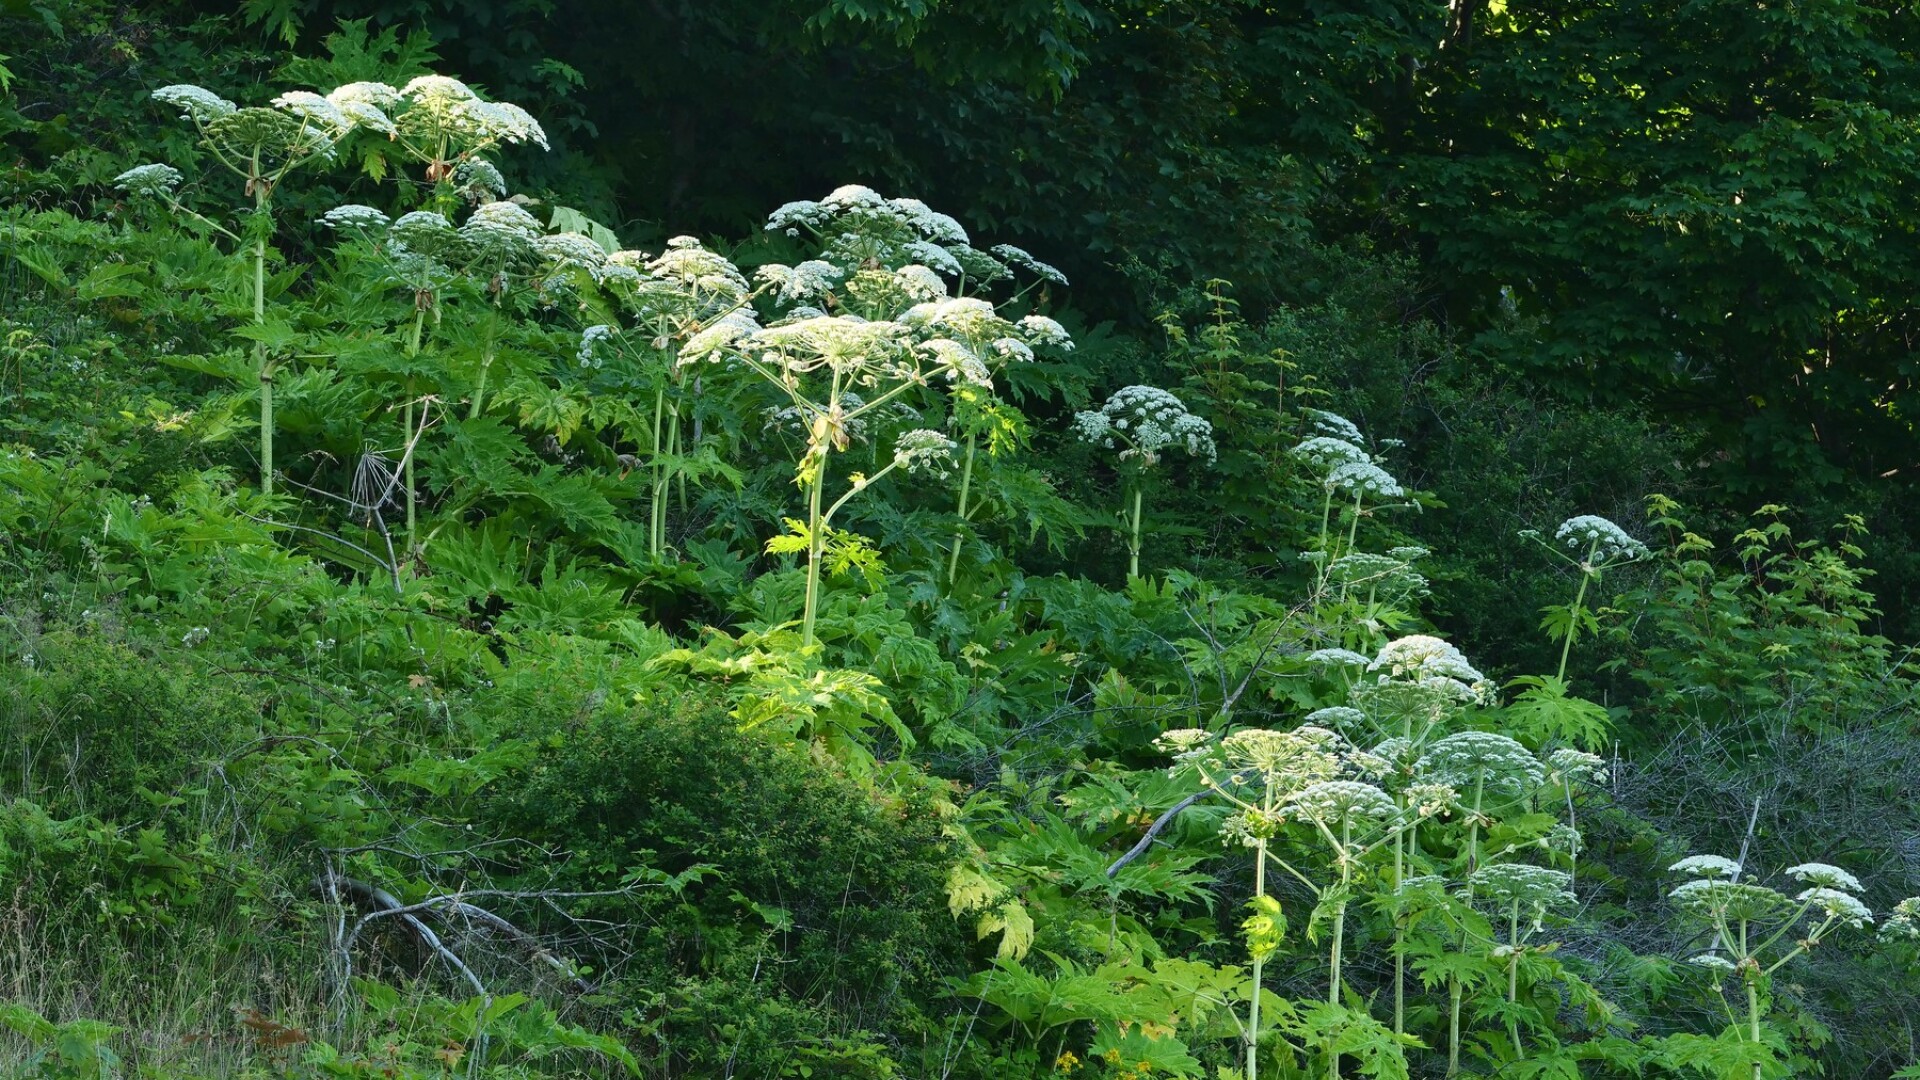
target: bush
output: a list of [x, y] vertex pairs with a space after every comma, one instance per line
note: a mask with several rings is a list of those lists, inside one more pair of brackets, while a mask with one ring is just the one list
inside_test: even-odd
[[772, 1075], [801, 1060], [834, 1075], [885, 1075], [861, 1047], [866, 1029], [898, 1029], [935, 995], [942, 975], [958, 974], [965, 943], [944, 905], [944, 878], [957, 855], [942, 830], [936, 802], [925, 791], [883, 798], [807, 755], [805, 748], [738, 731], [717, 703], [694, 696], [662, 709], [611, 710], [539, 733], [548, 747], [521, 783], [489, 809], [492, 830], [574, 853], [552, 865], [524, 868], [554, 889], [608, 889], [639, 866], [680, 874], [704, 865], [711, 870], [680, 894], [651, 890], [586, 912], [630, 926], [599, 986], [639, 993], [665, 1069], [701, 1073], [722, 1068], [729, 1057], [739, 1075]]

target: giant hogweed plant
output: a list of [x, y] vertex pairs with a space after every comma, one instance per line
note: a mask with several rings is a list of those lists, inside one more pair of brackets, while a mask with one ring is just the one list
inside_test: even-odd
[[[1453, 802], [1451, 791], [1425, 788], [1405, 807], [1366, 779], [1378, 767], [1332, 730], [1307, 724], [1286, 732], [1246, 727], [1221, 738], [1200, 729], [1182, 729], [1163, 734], [1158, 744], [1175, 758], [1174, 772], [1195, 777], [1203, 789], [1232, 807], [1222, 832], [1227, 841], [1254, 849], [1252, 913], [1242, 926], [1251, 961], [1247, 1019], [1240, 1025], [1246, 1078], [1257, 1080], [1263, 1027], [1264, 966], [1279, 947], [1287, 924], [1278, 901], [1267, 892], [1269, 864], [1297, 880], [1317, 902], [1307, 929], [1311, 938], [1324, 923], [1329, 928], [1325, 1005], [1295, 1017], [1294, 1029], [1320, 1045], [1326, 1076], [1337, 1077], [1355, 1031], [1367, 1031], [1365, 1057], [1397, 1056], [1405, 1044], [1347, 1008], [1342, 978], [1348, 906], [1370, 855], [1426, 818], [1444, 812]], [[1323, 849], [1326, 865], [1301, 868], [1277, 849], [1281, 832], [1290, 828], [1306, 836], [1308, 850]]]
[[[1743, 863], [1718, 855], [1692, 855], [1673, 864], [1668, 871], [1689, 878], [1669, 892], [1669, 900], [1685, 920], [1698, 928], [1706, 946], [1689, 961], [1706, 972], [1729, 1024], [1721, 1039], [1683, 1034], [1667, 1038], [1668, 1055], [1676, 1062], [1731, 1078], [1746, 1076], [1760, 1080], [1774, 1061], [1776, 1046], [1764, 1024], [1771, 1005], [1771, 977], [1795, 959], [1814, 950], [1838, 931], [1871, 929], [1875, 921], [1872, 912], [1857, 896], [1862, 884], [1848, 871], [1823, 863], [1806, 863], [1787, 868], [1783, 874], [1802, 886], [1795, 894], [1748, 879]], [[1913, 933], [1913, 899], [1896, 908], [1881, 931], [1882, 940], [1890, 943]], [[1726, 999], [1725, 983], [1736, 981], [1745, 1009], [1738, 1016]]]
[[[808, 498], [806, 521], [790, 520], [788, 536], [774, 538], [769, 551], [806, 552], [806, 585], [802, 626], [803, 645], [814, 645], [821, 569], [834, 513], [880, 477], [898, 468], [946, 470], [956, 444], [941, 432], [921, 427], [899, 437], [891, 459], [873, 475], [853, 474], [846, 492], [830, 503], [824, 499], [833, 456], [850, 448], [858, 426], [878, 422], [918, 393], [963, 385], [991, 388], [993, 375], [986, 355], [1029, 360], [1035, 347], [1061, 347], [1069, 342], [1059, 324], [1040, 315], [1011, 320], [985, 299], [958, 291], [1013, 274], [1005, 262], [968, 245], [956, 223], [913, 200], [886, 199], [864, 187], [848, 186], [817, 202], [790, 203], [773, 213], [768, 225], [798, 233], [804, 227], [823, 240], [820, 258], [789, 266], [773, 263], [755, 272], [774, 317], [765, 325], [744, 305], [716, 320], [689, 340], [679, 353], [681, 364], [716, 363], [757, 376], [783, 402], [770, 418], [799, 426], [805, 439], [794, 480]], [[837, 544], [858, 546], [858, 540], [842, 536]]]
[[[765, 229], [814, 240], [820, 247], [816, 258], [791, 267], [777, 263], [762, 267], [757, 275], [779, 290], [779, 300], [807, 305], [815, 301], [870, 319], [895, 316], [893, 289], [859, 275], [864, 268], [909, 272], [928, 294], [919, 300], [982, 298], [984, 290], [1002, 281], [1026, 278], [1026, 283], [993, 305], [997, 309], [1020, 308], [1035, 291], [1068, 284], [1064, 273], [1015, 246], [1001, 243], [982, 253], [957, 220], [908, 197], [889, 199], [858, 185], [840, 188], [822, 200], [789, 202], [769, 216]], [[951, 428], [963, 444], [956, 514], [960, 522], [950, 548], [946, 574], [950, 582], [957, 572], [968, 520], [977, 509], [972, 490], [980, 442], [986, 438], [990, 455], [1006, 452], [1018, 443], [1022, 427], [1018, 414], [996, 397], [994, 377], [1007, 363], [1033, 361], [1035, 348], [1070, 351], [1074, 344], [1058, 321], [1033, 313], [1015, 322], [1003, 316], [985, 317], [972, 308], [972, 317], [946, 320], [941, 337], [929, 341], [949, 373]]]
[[158, 199], [180, 217], [205, 227], [231, 243], [248, 261], [249, 322], [237, 333], [251, 341], [252, 369], [259, 401], [260, 489], [271, 494], [274, 483], [274, 384], [283, 351], [293, 337], [291, 328], [267, 319], [268, 251], [274, 235], [273, 200], [276, 190], [296, 170], [334, 162], [338, 145], [356, 130], [392, 131], [392, 121], [377, 106], [363, 102], [336, 102], [309, 91], [293, 91], [278, 96], [267, 106], [242, 107], [197, 85], [177, 84], [158, 88], [151, 95], [194, 126], [200, 145], [216, 163], [241, 181], [244, 203], [232, 228], [189, 208], [177, 192], [184, 175], [170, 164], [142, 164], [124, 172], [114, 179], [116, 186], [134, 196]]
[[1129, 555], [1129, 577], [1139, 577], [1143, 531], [1145, 490], [1170, 451], [1177, 450], [1208, 465], [1218, 458], [1211, 423], [1189, 412], [1183, 402], [1170, 392], [1148, 385], [1131, 385], [1116, 391], [1099, 409], [1078, 412], [1072, 423], [1073, 434], [1081, 441], [1103, 449], [1115, 451], [1115, 464], [1124, 477], [1124, 504], [1120, 514]]

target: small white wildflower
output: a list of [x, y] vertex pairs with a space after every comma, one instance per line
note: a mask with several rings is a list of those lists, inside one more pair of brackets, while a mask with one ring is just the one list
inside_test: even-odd
[[198, 626], [189, 630], [181, 639], [182, 644], [190, 648], [198, 646], [208, 638], [211, 632], [209, 628], [202, 626]]
[[1738, 970], [1736, 965], [1724, 957], [1712, 954], [1701, 954], [1688, 958], [1688, 963], [1716, 971], [1730, 974]]
[[167, 164], [151, 163], [137, 166], [118, 175], [113, 182], [115, 187], [136, 196], [164, 196], [170, 194], [182, 180], [182, 173]]

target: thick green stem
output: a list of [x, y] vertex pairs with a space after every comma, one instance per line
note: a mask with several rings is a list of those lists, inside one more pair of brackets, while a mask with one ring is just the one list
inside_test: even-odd
[[[1256, 951], [1252, 960], [1251, 983], [1251, 1001], [1248, 1028], [1245, 1036], [1246, 1048], [1246, 1080], [1258, 1080], [1257, 1060], [1260, 1025], [1262, 978], [1265, 952]], [[1256, 843], [1255, 894], [1256, 900], [1265, 896], [1264, 881], [1267, 846], [1265, 839], [1258, 839]]]
[[[1749, 1039], [1757, 1048], [1761, 1039], [1759, 1002], [1758, 998], [1757, 977], [1750, 969], [1745, 977], [1748, 1017]], [[1761, 1080], [1762, 1072], [1762, 1065], [1756, 1053], [1756, 1059], [1753, 1063], [1752, 1070], [1753, 1080]]]
[[1141, 541], [1143, 484], [1135, 486], [1133, 493], [1130, 526], [1130, 540], [1129, 544], [1130, 560], [1129, 577], [1139, 577], [1139, 557]]
[[1518, 918], [1519, 905], [1517, 900], [1511, 903], [1508, 945], [1511, 950], [1508, 960], [1508, 977], [1507, 1000], [1509, 1007], [1507, 1022], [1509, 1038], [1516, 1055], [1522, 1051], [1517, 1018], [1511, 1008], [1517, 1004], [1517, 978], [1519, 958], [1519, 947]]
[[[265, 341], [256, 341], [253, 348], [255, 368], [260, 385], [260, 430], [261, 487], [264, 494], [272, 494], [274, 479], [274, 402], [273, 385], [274, 371], [268, 358]], [[264, 220], [255, 223], [252, 291], [254, 323], [257, 327], [264, 324], [264, 268], [268, 225]], [[267, 213], [268, 190], [264, 181], [257, 179], [258, 164], [257, 155], [254, 161], [256, 213], [263, 215]]]
[[[417, 446], [410, 445], [404, 455], [405, 523], [408, 550], [410, 554], [418, 549], [416, 528], [415, 453]], [[410, 361], [419, 355], [427, 308], [417, 299], [415, 320], [411, 329], [407, 354]], [[409, 374], [406, 388], [407, 396], [404, 414], [404, 434], [407, 444], [412, 444], [415, 438], [413, 377]]]
[[1396, 1035], [1405, 1034], [1405, 942], [1407, 930], [1404, 907], [1406, 902], [1403, 890], [1405, 864], [1404, 847], [1404, 829], [1393, 836], [1393, 886], [1396, 902], [1394, 918], [1394, 1011], [1393, 1030]]
[[1351, 554], [1355, 549], [1357, 538], [1357, 533], [1364, 497], [1364, 492], [1356, 492], [1356, 497], [1344, 554]]
[[[1342, 898], [1335, 908], [1329, 958], [1328, 1005], [1337, 1007], [1341, 1002], [1341, 972], [1343, 956], [1346, 901], [1344, 897], [1350, 880], [1348, 853], [1351, 848], [1351, 821], [1342, 820], [1340, 849], [1337, 856], [1340, 860]], [[1328, 1049], [1328, 1080], [1340, 1080], [1340, 1054], [1330, 1043]]]
[[[962, 522], [966, 521], [969, 511], [970, 484], [976, 455], [977, 435], [969, 432], [967, 442], [958, 501], [958, 515]], [[964, 531], [956, 528], [948, 565], [947, 576], [950, 583], [957, 577], [957, 567], [964, 541]]]
[[489, 313], [485, 343], [478, 375], [470, 404], [468, 420], [477, 420], [483, 413], [483, 400], [491, 365], [497, 355], [500, 321], [498, 300]]
[[667, 471], [665, 462], [662, 456], [666, 389], [664, 385], [657, 389], [651, 432], [651, 455], [654, 473], [649, 510], [649, 553], [656, 560], [662, 559], [664, 546], [664, 507]]
[[1559, 681], [1564, 681], [1572, 643], [1576, 634], [1585, 593], [1593, 575], [1588, 568], [1598, 547], [1597, 540], [1590, 550], [1586, 561], [1582, 565], [1582, 577], [1572, 606], [1569, 612], [1568, 625], [1556, 677]]
[[821, 509], [821, 498], [827, 475], [828, 455], [824, 447], [820, 451], [809, 494], [809, 544], [803, 624], [803, 648], [815, 645], [815, 631], [824, 530]]
[[[1459, 1069], [1460, 1032], [1463, 986], [1458, 974], [1449, 979], [1449, 1020], [1448, 1075], [1455, 1075]], [[1478, 831], [1483, 804], [1485, 779], [1481, 777], [1476, 780], [1472, 810], [1469, 822], [1469, 848], [1467, 866], [1467, 900], [1472, 901], [1472, 875], [1478, 864]], [[1464, 927], [1461, 936], [1462, 950], [1466, 946]]]

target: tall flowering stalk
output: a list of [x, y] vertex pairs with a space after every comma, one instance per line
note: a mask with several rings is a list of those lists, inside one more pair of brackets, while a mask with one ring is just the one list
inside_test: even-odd
[[[1319, 710], [1307, 720], [1350, 730], [1368, 728], [1379, 741], [1368, 754], [1368, 767], [1388, 785], [1403, 811], [1420, 806], [1420, 821], [1448, 811], [1453, 795], [1444, 778], [1428, 777], [1419, 764], [1442, 730], [1466, 708], [1491, 698], [1492, 684], [1450, 643], [1427, 635], [1410, 635], [1388, 643], [1371, 659], [1335, 651], [1323, 660], [1363, 668], [1361, 676], [1348, 690], [1349, 705]], [[1405, 940], [1410, 929], [1407, 888], [1417, 837], [1413, 827], [1405, 827], [1392, 834], [1392, 888], [1395, 899], [1394, 948], [1394, 1032], [1399, 1035], [1405, 1031]]]
[[[1309, 421], [1316, 432], [1291, 448], [1290, 454], [1318, 474], [1323, 500], [1317, 548], [1313, 555], [1320, 565], [1320, 581], [1324, 585], [1329, 566], [1336, 558], [1354, 554], [1360, 520], [1367, 499], [1389, 500], [1405, 498], [1406, 490], [1360, 445], [1363, 439], [1358, 427], [1344, 417], [1322, 410], [1307, 410]], [[1336, 497], [1352, 496], [1351, 519], [1343, 548], [1336, 550], [1333, 544], [1332, 511]]]
[[[1463, 897], [1473, 902], [1475, 875], [1481, 868], [1480, 837], [1493, 820], [1489, 811], [1499, 805], [1515, 803], [1542, 785], [1547, 773], [1535, 756], [1515, 740], [1490, 732], [1466, 731], [1447, 736], [1434, 743], [1416, 765], [1416, 772], [1432, 781], [1447, 784], [1461, 793], [1468, 834]], [[1449, 978], [1449, 1074], [1459, 1071], [1460, 1030], [1464, 985], [1458, 973]], [[1461, 945], [1467, 944], [1463, 929]]]
[[[488, 202], [476, 208], [458, 228], [437, 211], [417, 210], [391, 222], [377, 209], [352, 203], [329, 211], [319, 220], [344, 235], [365, 242], [384, 282], [408, 298], [409, 326], [402, 344], [404, 392], [402, 429], [408, 441], [416, 438], [415, 410], [422, 402], [417, 392], [429, 324], [440, 323], [445, 292], [462, 281], [489, 299], [489, 325], [470, 416], [477, 416], [487, 368], [496, 345], [497, 306], [514, 283], [541, 272], [552, 274], [565, 264], [555, 252], [565, 253], [579, 246], [568, 235], [542, 236], [536, 219], [512, 202]], [[409, 451], [401, 464], [409, 548], [417, 548], [417, 487], [414, 477], [414, 455]]]
[[1218, 458], [1211, 423], [1188, 412], [1181, 400], [1170, 392], [1147, 385], [1130, 385], [1119, 390], [1098, 410], [1078, 412], [1071, 429], [1082, 442], [1117, 451], [1117, 462], [1127, 478], [1127, 497], [1121, 516], [1127, 528], [1130, 578], [1138, 576], [1144, 514], [1143, 497], [1147, 481], [1162, 462], [1165, 452], [1176, 448], [1210, 465]]
[[[966, 230], [954, 219], [910, 198], [885, 198], [867, 188], [851, 184], [820, 200], [788, 203], [770, 215], [765, 229], [793, 236], [809, 235], [821, 244], [817, 258], [792, 266], [774, 264], [758, 271], [784, 301], [829, 306], [867, 318], [892, 318], [898, 313], [891, 287], [861, 289], [861, 269], [891, 270], [912, 279], [908, 292], [920, 292], [920, 302], [963, 301], [940, 308], [939, 337], [927, 339], [930, 347], [938, 348], [953, 385], [951, 399], [954, 426], [965, 438], [955, 513], [962, 524], [954, 533], [946, 570], [949, 581], [955, 577], [964, 540], [964, 524], [978, 508], [972, 494], [980, 440], [987, 439], [989, 454], [1002, 451], [1018, 429], [1017, 416], [995, 398], [994, 379], [1006, 364], [1033, 361], [1036, 349], [1072, 350], [1072, 339], [1057, 321], [1034, 313], [1013, 321], [998, 310], [1022, 303], [1034, 290], [1068, 283], [1061, 271], [1013, 245], [996, 245], [987, 253], [974, 248]], [[1023, 277], [1028, 281], [1000, 303], [988, 305], [976, 294], [999, 281]]]
[[[1443, 809], [1451, 800], [1445, 792], [1429, 791], [1410, 808], [1404, 808], [1380, 788], [1361, 779], [1371, 768], [1370, 756], [1358, 753], [1337, 732], [1307, 723], [1289, 732], [1244, 728], [1218, 740], [1201, 729], [1166, 732], [1156, 744], [1175, 758], [1174, 776], [1193, 774], [1202, 786], [1234, 807], [1224, 827], [1223, 839], [1255, 850], [1253, 915], [1245, 925], [1252, 960], [1249, 1018], [1239, 1026], [1245, 1046], [1246, 1077], [1257, 1080], [1264, 961], [1276, 950], [1284, 918], [1265, 888], [1269, 862], [1302, 883], [1317, 900], [1316, 921], [1324, 915], [1331, 927], [1327, 956], [1327, 1004], [1340, 1007], [1347, 905], [1361, 862], [1401, 832]], [[1331, 877], [1320, 881], [1273, 852], [1273, 840], [1288, 826], [1301, 827], [1324, 846], [1332, 862]], [[1338, 1077], [1340, 1054], [1327, 1047], [1329, 1076]]]
[[1573, 602], [1565, 608], [1549, 607], [1545, 627], [1560, 630], [1564, 641], [1555, 680], [1563, 684], [1571, 648], [1583, 625], [1592, 630], [1598, 625], [1584, 607], [1584, 598], [1590, 585], [1598, 581], [1606, 570], [1645, 559], [1649, 553], [1647, 546], [1608, 519], [1592, 515], [1579, 515], [1562, 522], [1556, 529], [1551, 545], [1535, 530], [1525, 530], [1521, 536], [1534, 541], [1579, 571], [1580, 580]]
[[[796, 236], [809, 232], [822, 244], [818, 258], [795, 265], [773, 264], [758, 268], [756, 297], [766, 297], [779, 316], [763, 328], [745, 307], [694, 335], [680, 352], [680, 364], [714, 362], [752, 373], [786, 400], [783, 419], [797, 424], [807, 442], [796, 467], [796, 483], [808, 496], [805, 527], [796, 529], [808, 556], [802, 644], [814, 645], [826, 524], [847, 498], [824, 503], [832, 455], [849, 449], [857, 428], [880, 421], [902, 405], [909, 392], [944, 386], [992, 387], [992, 375], [983, 348], [1013, 359], [1031, 359], [1034, 344], [1051, 344], [1061, 334], [1053, 320], [1010, 321], [985, 299], [963, 295], [965, 290], [1012, 274], [1003, 258], [974, 250], [957, 224], [915, 200], [887, 198], [854, 184], [838, 189], [823, 200], [789, 203], [770, 216], [767, 227]], [[919, 437], [918, 448], [904, 467], [932, 450], [932, 441]], [[874, 478], [855, 476], [849, 496], [871, 483]], [[793, 538], [776, 538], [771, 550], [787, 549]]]
[[637, 251], [615, 251], [600, 271], [603, 286], [619, 300], [630, 320], [623, 326], [605, 324], [588, 327], [581, 341], [582, 364], [592, 364], [598, 351], [613, 348], [633, 360], [652, 382], [653, 400], [648, 433], [651, 472], [648, 532], [649, 554], [656, 560], [666, 557], [668, 491], [676, 478], [681, 478], [684, 491], [683, 432], [689, 387], [697, 387], [696, 371], [683, 353], [697, 338], [702, 346], [760, 329], [751, 304], [758, 294], [734, 264], [688, 235], [673, 238], [657, 258]]
[[249, 257], [253, 368], [259, 384], [260, 464], [261, 490], [271, 494], [274, 483], [274, 384], [279, 362], [270, 349], [266, 313], [266, 254], [274, 232], [271, 201], [280, 183], [297, 168], [334, 161], [336, 147], [358, 128], [390, 133], [393, 121], [377, 106], [360, 102], [344, 106], [310, 91], [293, 91], [277, 96], [267, 107], [242, 107], [199, 86], [176, 83], [153, 91], [152, 98], [179, 111], [181, 119], [192, 122], [202, 147], [225, 169], [243, 182], [243, 195], [251, 204], [236, 232], [184, 206], [175, 192], [182, 176], [169, 165], [142, 165], [121, 174], [115, 183], [128, 193], [160, 198], [180, 213], [206, 224], [247, 253]]
[[1743, 866], [1722, 856], [1694, 855], [1676, 862], [1668, 870], [1691, 878], [1671, 891], [1668, 899], [1687, 917], [1705, 925], [1711, 936], [1710, 948], [1689, 961], [1714, 973], [1716, 993], [1728, 975], [1739, 978], [1745, 994], [1745, 1038], [1756, 1047], [1752, 1070], [1754, 1080], [1762, 1076], [1760, 1052], [1762, 1012], [1760, 994], [1763, 983], [1788, 962], [1818, 946], [1829, 934], [1844, 927], [1863, 928], [1873, 926], [1873, 912], [1855, 897], [1862, 885], [1851, 873], [1823, 863], [1807, 863], [1788, 868], [1784, 873], [1807, 887], [1791, 898], [1772, 887], [1741, 881]]

